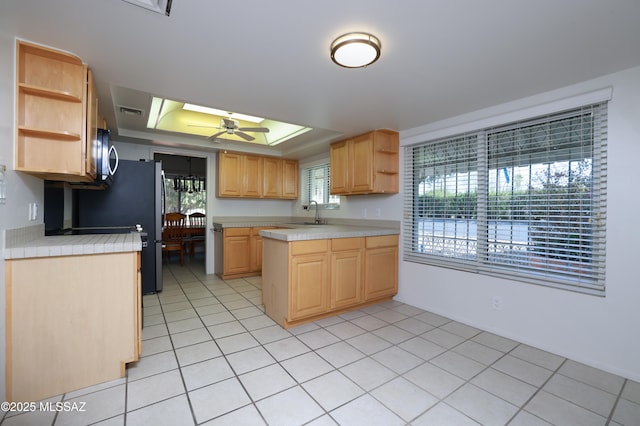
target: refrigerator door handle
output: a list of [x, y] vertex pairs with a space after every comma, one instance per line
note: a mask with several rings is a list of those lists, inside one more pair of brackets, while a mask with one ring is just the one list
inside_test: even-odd
[[166, 188], [165, 181], [166, 177], [164, 171], [165, 170], [161, 170], [161, 194], [162, 198], [161, 213], [161, 231], [163, 235], [164, 233], [164, 228], [166, 212]]

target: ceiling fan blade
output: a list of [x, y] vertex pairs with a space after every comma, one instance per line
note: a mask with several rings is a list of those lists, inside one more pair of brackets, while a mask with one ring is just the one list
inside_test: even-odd
[[257, 132], [268, 133], [269, 131], [269, 129], [264, 127], [242, 127], [244, 128], [240, 128], [237, 130], [242, 131]]
[[223, 118], [222, 120], [224, 124], [225, 127], [229, 127], [237, 129], [237, 126], [235, 121], [229, 118]]
[[215, 141], [217, 137], [225, 133], [226, 133], [226, 131], [222, 131], [220, 132], [219, 132], [213, 135], [208, 137], [209, 140], [213, 140]]
[[238, 136], [239, 136], [247, 141], [251, 141], [255, 139], [255, 138], [241, 131], [237, 131], [233, 133]]

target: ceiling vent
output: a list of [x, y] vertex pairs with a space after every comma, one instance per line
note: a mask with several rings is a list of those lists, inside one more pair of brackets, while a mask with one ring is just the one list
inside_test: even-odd
[[143, 110], [136, 108], [129, 107], [123, 106], [118, 106], [119, 110], [119, 112], [125, 115], [139, 117], [144, 117], [144, 110]]
[[122, 0], [128, 3], [136, 5], [155, 12], [169, 16], [171, 10], [172, 0]]

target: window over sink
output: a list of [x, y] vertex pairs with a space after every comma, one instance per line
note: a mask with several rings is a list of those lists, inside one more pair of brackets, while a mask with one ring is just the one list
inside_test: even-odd
[[301, 173], [302, 177], [302, 193], [301, 200], [303, 205], [308, 205], [312, 200], [318, 203], [319, 208], [330, 209], [337, 209], [340, 205], [340, 195], [330, 195], [330, 162], [325, 162], [304, 168]]

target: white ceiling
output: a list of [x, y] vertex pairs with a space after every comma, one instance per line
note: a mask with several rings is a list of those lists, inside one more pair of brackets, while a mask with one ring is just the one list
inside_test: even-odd
[[[311, 127], [315, 130], [275, 148], [229, 147], [234, 149], [257, 150], [299, 158], [325, 151], [329, 141], [378, 128], [405, 130], [450, 117], [640, 65], [640, 0], [401, 0], [327, 0], [310, 2], [297, 0], [237, 0], [229, 2], [210, 0], [174, 0], [169, 17], [117, 0], [1, 0], [0, 5], [0, 36], [22, 38], [67, 50], [80, 56], [93, 69], [99, 96], [99, 107], [117, 140], [180, 146], [206, 150], [221, 148], [204, 138], [149, 132], [138, 121], [121, 119], [115, 112], [117, 104], [147, 110], [150, 95], [155, 95]], [[329, 59], [329, 45], [334, 38], [348, 31], [368, 31], [382, 39], [382, 59], [366, 69], [343, 69]]]

